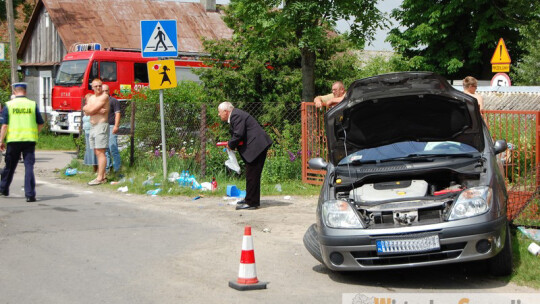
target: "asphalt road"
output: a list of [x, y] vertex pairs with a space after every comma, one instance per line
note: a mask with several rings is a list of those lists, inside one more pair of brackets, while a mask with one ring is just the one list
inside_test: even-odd
[[[237, 211], [222, 198], [203, 198], [195, 201], [187, 197], [155, 197], [126, 194], [79, 184], [57, 178], [53, 171], [66, 165], [74, 155], [66, 152], [38, 152], [36, 166], [38, 203], [26, 203], [21, 189], [23, 174], [21, 163], [8, 197], [0, 197], [0, 303], [300, 303], [341, 303], [342, 293], [423, 292], [488, 292], [492, 293], [539, 292], [533, 289], [514, 285], [489, 277], [481, 263], [396, 271], [337, 273], [330, 272], [311, 257], [302, 244], [303, 233], [315, 219], [316, 197], [264, 197], [261, 209], [254, 211]], [[268, 289], [264, 290], [239, 292], [228, 287], [228, 281], [237, 279], [244, 225], [252, 225], [258, 278], [268, 283]]]

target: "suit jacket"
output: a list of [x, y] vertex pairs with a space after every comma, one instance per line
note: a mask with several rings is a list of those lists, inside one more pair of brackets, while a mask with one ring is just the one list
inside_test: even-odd
[[[229, 146], [232, 150], [237, 149], [244, 160], [249, 163], [256, 159], [261, 153], [271, 146], [272, 141], [268, 135], [256, 120], [256, 119], [246, 112], [242, 110], [234, 108], [230, 115], [230, 128], [231, 138], [228, 143]], [[243, 144], [239, 145], [242, 140]]]

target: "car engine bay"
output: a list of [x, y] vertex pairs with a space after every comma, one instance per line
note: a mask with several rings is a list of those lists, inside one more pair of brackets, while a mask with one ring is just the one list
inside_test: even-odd
[[465, 189], [475, 187], [479, 185], [480, 174], [459, 173], [453, 170], [439, 170], [426, 174], [407, 177], [401, 176], [396, 180], [380, 180], [374, 179], [365, 181], [360, 184], [355, 183], [354, 188], [348, 187], [336, 187], [336, 198], [348, 201], [352, 203], [365, 224], [370, 228], [393, 228], [397, 226], [422, 225], [444, 222], [454, 202]]

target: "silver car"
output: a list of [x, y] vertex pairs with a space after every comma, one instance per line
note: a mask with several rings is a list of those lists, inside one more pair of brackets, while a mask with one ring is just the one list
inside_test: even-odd
[[309, 252], [320, 262], [331, 270], [340, 271], [404, 268], [488, 259], [491, 273], [495, 275], [509, 275], [512, 271], [512, 251], [506, 208], [508, 198], [503, 177], [496, 155], [506, 150], [507, 145], [505, 140], [493, 141], [480, 113], [476, 98], [454, 89], [442, 76], [428, 72], [405, 72], [381, 75], [356, 81], [349, 87], [345, 99], [324, 115], [328, 149], [328, 162], [319, 157], [309, 160], [310, 168], [327, 170], [319, 198], [316, 221], [305, 233], [304, 243]]

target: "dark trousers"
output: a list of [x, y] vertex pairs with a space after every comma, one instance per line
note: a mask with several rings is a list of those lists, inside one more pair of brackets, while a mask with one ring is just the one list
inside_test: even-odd
[[253, 206], [260, 206], [260, 195], [261, 177], [265, 161], [267, 154], [267, 149], [260, 153], [259, 155], [253, 162], [249, 163], [246, 162], [246, 196], [245, 201], [248, 205]]
[[23, 156], [25, 169], [25, 177], [24, 188], [26, 197], [36, 197], [35, 186], [34, 166], [35, 162], [35, 142], [12, 142], [7, 144], [7, 149], [5, 159], [5, 167], [1, 173], [0, 192], [9, 193], [9, 188], [13, 179], [14, 174], [21, 155]]

